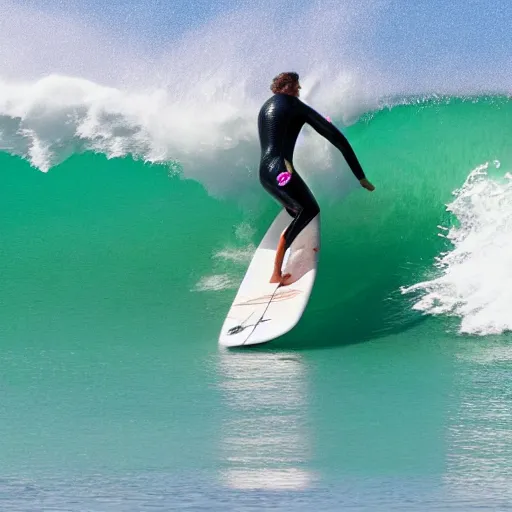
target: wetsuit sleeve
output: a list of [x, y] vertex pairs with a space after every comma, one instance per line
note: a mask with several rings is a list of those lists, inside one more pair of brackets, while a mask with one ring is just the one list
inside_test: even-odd
[[305, 117], [305, 122], [311, 126], [315, 131], [325, 138], [341, 152], [357, 179], [361, 180], [366, 178], [365, 174], [351, 146], [345, 137], [334, 125], [313, 109], [300, 101]]

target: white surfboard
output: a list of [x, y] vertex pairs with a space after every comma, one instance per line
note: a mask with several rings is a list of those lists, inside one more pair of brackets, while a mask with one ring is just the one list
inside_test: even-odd
[[233, 347], [258, 344], [270, 341], [290, 331], [299, 321], [307, 305], [315, 281], [320, 245], [320, 215], [316, 216], [300, 233], [286, 252], [282, 272], [291, 274], [291, 283], [284, 286], [268, 283], [272, 274], [277, 246], [280, 236], [293, 219], [286, 211], [282, 210], [271, 225], [254, 254], [250, 264], [224, 322], [219, 338], [219, 344], [226, 347]]

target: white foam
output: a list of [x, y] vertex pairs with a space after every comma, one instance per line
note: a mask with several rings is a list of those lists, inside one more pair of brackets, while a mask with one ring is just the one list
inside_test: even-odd
[[216, 275], [206, 276], [200, 279], [198, 283], [195, 286], [193, 291], [204, 292], [215, 291], [219, 291], [227, 289], [233, 288], [236, 284], [229, 275], [225, 274], [220, 275]]
[[[443, 234], [453, 243], [453, 249], [438, 256], [435, 266], [440, 272], [440, 276], [402, 289], [403, 293], [420, 292], [421, 298], [415, 303], [414, 309], [433, 315], [453, 315], [461, 318], [460, 332], [480, 335], [497, 334], [512, 330], [512, 318], [510, 311], [512, 296], [512, 175], [506, 171], [499, 179], [488, 175], [490, 164], [486, 163], [473, 170], [461, 188], [454, 192], [455, 200], [446, 207], [456, 218], [457, 223]], [[498, 169], [501, 164], [496, 160], [492, 165]]]
[[[375, 22], [379, 3], [371, 1], [362, 6], [352, 0], [341, 6], [334, 2], [314, 3], [305, 8], [290, 11], [283, 17], [283, 6], [273, 2], [261, 8], [251, 5], [210, 20], [171, 43], [164, 41], [148, 50], [147, 45], [127, 44], [100, 25], [81, 23], [77, 16], [69, 17], [7, 2], [5, 12], [14, 23], [3, 22], [0, 43], [0, 148], [25, 157], [34, 167], [46, 172], [76, 151], [93, 150], [114, 157], [130, 154], [145, 161], [180, 163], [185, 177], [199, 180], [214, 196], [253, 188], [259, 157], [256, 117], [262, 102], [270, 95], [269, 84], [275, 74], [284, 70], [297, 70], [301, 74], [303, 99], [342, 124], [352, 122], [360, 113], [376, 105], [375, 100], [381, 92], [378, 80], [370, 81], [378, 74], [370, 57], [364, 58], [363, 41]], [[341, 155], [333, 156], [335, 150], [310, 131], [303, 135], [297, 149], [297, 165], [304, 161], [304, 169], [329, 170], [344, 164]], [[24, 37], [28, 42], [22, 55], [15, 51]], [[43, 20], [46, 25], [43, 32], [34, 20]], [[91, 48], [95, 48], [94, 63], [91, 59]]]
[[240, 272], [244, 272], [254, 253], [256, 247], [252, 240], [256, 230], [247, 222], [242, 222], [234, 227], [235, 236], [241, 247], [234, 246], [227, 246], [213, 254], [212, 258], [223, 263], [228, 263], [231, 273], [216, 274], [202, 277], [196, 285], [194, 291], [203, 291], [210, 292], [236, 288], [240, 282]]
[[226, 248], [216, 253], [213, 257], [222, 259], [226, 261], [231, 261], [237, 263], [249, 263], [256, 249], [256, 246], [252, 244], [242, 249], [234, 248]]
[[[104, 153], [110, 158], [130, 154], [145, 161], [179, 163], [185, 176], [202, 182], [212, 194], [223, 194], [252, 187], [259, 159], [259, 146], [256, 117], [260, 105], [250, 98], [236, 101], [220, 100], [203, 103], [199, 101], [178, 101], [164, 89], [145, 92], [129, 92], [99, 85], [83, 79], [53, 75], [31, 83], [11, 83], [0, 80], [0, 148], [25, 158], [37, 169], [46, 172], [76, 152], [89, 150]], [[305, 168], [332, 169], [333, 163], [329, 156], [334, 151], [320, 137], [309, 134], [312, 142], [306, 145], [302, 140], [297, 149], [298, 166], [303, 158]]]

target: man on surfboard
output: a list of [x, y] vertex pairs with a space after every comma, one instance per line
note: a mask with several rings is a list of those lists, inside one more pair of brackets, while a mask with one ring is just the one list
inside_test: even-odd
[[346, 138], [334, 125], [299, 99], [300, 84], [298, 74], [294, 72], [284, 72], [274, 78], [270, 88], [274, 95], [266, 101], [259, 112], [258, 123], [261, 153], [259, 176], [262, 185], [287, 211], [294, 219], [280, 237], [275, 258], [274, 269], [270, 282], [286, 285], [291, 277], [289, 274], [282, 275], [282, 265], [285, 253], [299, 233], [321, 211], [312, 193], [293, 166], [293, 154], [296, 141], [300, 131], [306, 122], [341, 151], [352, 171], [365, 189], [373, 191], [374, 187], [367, 179], [353, 150]]

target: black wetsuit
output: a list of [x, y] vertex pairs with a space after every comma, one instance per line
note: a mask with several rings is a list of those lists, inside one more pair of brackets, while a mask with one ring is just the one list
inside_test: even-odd
[[[299, 233], [320, 211], [319, 207], [313, 195], [303, 180], [297, 173], [293, 165], [293, 154], [296, 141], [300, 131], [305, 123], [309, 125], [341, 151], [355, 176], [360, 180], [366, 177], [353, 150], [344, 135], [331, 123], [296, 97], [286, 94], [275, 94], [265, 102], [259, 113], [258, 125], [261, 148], [261, 155], [259, 175], [261, 184], [288, 212], [294, 218], [285, 232], [285, 245], [287, 249]], [[287, 170], [291, 171], [291, 177], [286, 184], [279, 184], [278, 177]]]

